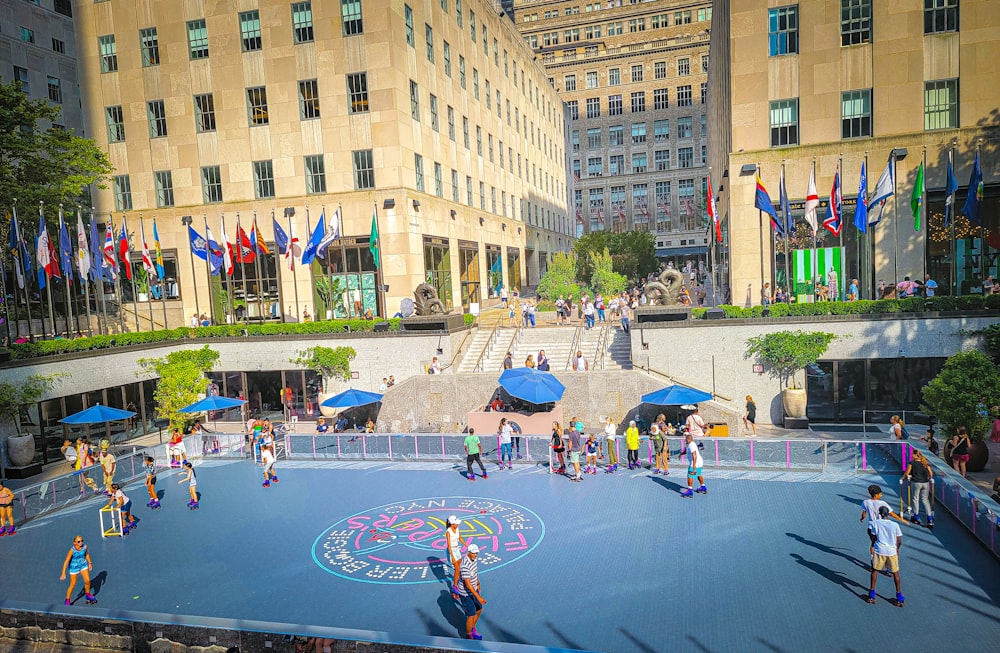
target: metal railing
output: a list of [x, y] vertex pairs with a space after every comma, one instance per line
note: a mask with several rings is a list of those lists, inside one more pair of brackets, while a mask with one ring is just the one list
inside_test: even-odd
[[480, 372], [485, 371], [483, 368], [484, 358], [492, 351], [492, 347], [498, 333], [499, 325], [495, 325], [490, 333], [484, 346], [477, 360], [473, 370], [475, 372]]
[[575, 354], [582, 336], [582, 327], [576, 327], [574, 332], [569, 351], [569, 356], [564, 368], [564, 370], [570, 371], [573, 370], [573, 362], [575, 358]]
[[891, 410], [876, 410], [864, 409], [862, 413], [862, 423], [861, 428], [867, 437], [868, 432], [876, 433], [876, 437], [887, 432], [887, 428], [881, 428], [882, 424], [886, 427], [890, 426], [892, 416], [897, 415], [901, 417], [911, 437], [916, 438], [924, 434], [928, 426], [934, 424], [934, 420], [926, 414], [920, 411], [903, 410], [899, 409]]
[[601, 370], [605, 370], [605, 361], [608, 345], [608, 335], [611, 327], [603, 326], [599, 332], [595, 355], [594, 357], [595, 361], [594, 369]]

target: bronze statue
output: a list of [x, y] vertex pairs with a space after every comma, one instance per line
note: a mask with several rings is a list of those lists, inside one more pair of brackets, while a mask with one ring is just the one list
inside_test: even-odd
[[676, 304], [683, 284], [683, 275], [674, 268], [666, 268], [660, 274], [657, 281], [647, 282], [643, 290], [650, 306], [670, 306]]
[[437, 289], [425, 282], [418, 285], [414, 292], [414, 302], [415, 314], [418, 316], [442, 315], [446, 313], [445, 306], [438, 297]]

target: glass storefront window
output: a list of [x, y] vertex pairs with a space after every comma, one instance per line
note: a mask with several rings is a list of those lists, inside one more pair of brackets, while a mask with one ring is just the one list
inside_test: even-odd
[[312, 265], [314, 318], [318, 320], [327, 319], [360, 318], [368, 314], [374, 317], [380, 316], [376, 290], [376, 268], [369, 247], [369, 237], [357, 238], [342, 238], [328, 248], [325, 257], [316, 259]]
[[980, 215], [983, 219], [983, 227], [974, 224], [961, 214], [966, 194], [964, 183], [960, 179], [960, 187], [949, 215], [955, 219], [945, 224], [945, 200], [941, 193], [927, 193], [926, 223], [927, 233], [925, 258], [927, 271], [938, 284], [937, 295], [976, 294], [982, 292], [982, 281], [991, 275], [995, 280], [1000, 274], [1000, 194], [995, 187], [986, 186]]
[[464, 309], [468, 310], [471, 303], [480, 303], [480, 272], [478, 250], [478, 244], [460, 241], [459, 245], [462, 304]]
[[277, 258], [274, 245], [268, 245], [272, 253], [258, 255], [252, 263], [234, 263], [233, 276], [227, 276], [224, 270], [217, 276], [211, 276], [211, 304], [214, 324], [241, 322], [249, 319], [255, 321], [280, 320], [282, 316], [280, 287]]
[[451, 270], [450, 247], [447, 239], [425, 236], [424, 245], [425, 281], [437, 290], [438, 296], [444, 305], [446, 310], [450, 311], [452, 307], [452, 287]]
[[488, 273], [488, 289], [489, 297], [499, 297], [501, 285], [503, 284], [501, 250], [499, 246], [486, 244], [486, 250]]
[[521, 288], [521, 281], [520, 250], [517, 248], [508, 247], [507, 251], [508, 279], [509, 290], [512, 292]]
[[922, 398], [921, 389], [940, 372], [946, 359], [942, 358], [908, 358], [823, 361], [807, 367], [808, 418], [821, 421], [885, 423], [890, 415], [918, 412]]

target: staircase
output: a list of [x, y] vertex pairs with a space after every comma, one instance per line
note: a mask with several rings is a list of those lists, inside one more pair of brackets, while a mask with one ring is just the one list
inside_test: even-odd
[[633, 369], [631, 354], [631, 337], [620, 328], [609, 327], [610, 330], [607, 338], [606, 345], [607, 350], [605, 355], [604, 364], [604, 369], [608, 370], [613, 369], [620, 369], [629, 370]]
[[[516, 329], [501, 327], [486, 327], [480, 326], [457, 369], [458, 373], [484, 372], [495, 373], [502, 369], [502, 363]], [[515, 355], [515, 366], [518, 360]]]
[[524, 329], [516, 345], [513, 358], [514, 367], [522, 367], [529, 353], [537, 360], [538, 351], [544, 350], [550, 365], [550, 371], [560, 371], [566, 369], [566, 364], [569, 359], [574, 336], [577, 329], [568, 327], [544, 327], [546, 328]]

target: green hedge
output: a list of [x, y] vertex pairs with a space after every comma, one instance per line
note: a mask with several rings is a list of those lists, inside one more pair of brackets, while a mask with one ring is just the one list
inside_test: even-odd
[[[939, 296], [930, 298], [916, 297], [901, 299], [871, 300], [860, 300], [849, 302], [823, 302], [792, 304], [779, 303], [770, 305], [769, 317], [796, 317], [901, 313], [919, 313], [927, 311], [943, 311], [1000, 310], [1000, 295], [968, 295], [959, 297]], [[755, 306], [748, 308], [730, 305], [720, 305], [727, 318], [758, 318], [763, 316], [763, 306]], [[704, 314], [699, 312], [695, 317], [704, 320]]]

